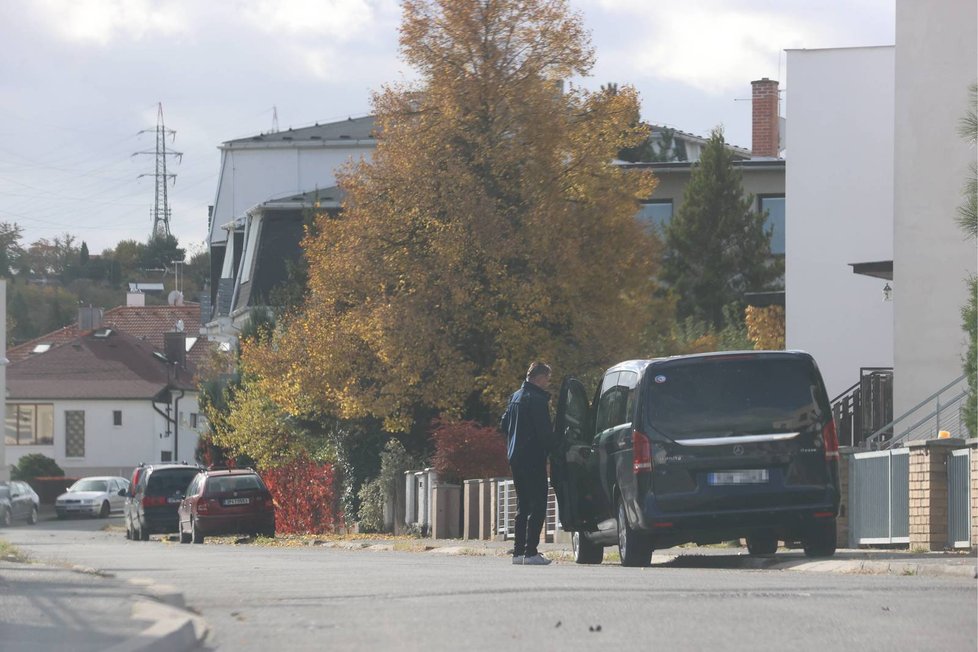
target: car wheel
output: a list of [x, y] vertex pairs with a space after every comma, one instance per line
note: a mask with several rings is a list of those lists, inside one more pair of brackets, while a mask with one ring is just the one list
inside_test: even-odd
[[619, 549], [621, 564], [628, 567], [646, 567], [650, 565], [653, 548], [651, 540], [648, 536], [635, 531], [629, 526], [623, 503], [619, 497], [617, 515]]
[[834, 555], [836, 551], [836, 519], [834, 518], [826, 523], [813, 523], [807, 534], [802, 540], [804, 551], [806, 556], [811, 558], [818, 557], [829, 557]]
[[770, 555], [775, 554], [778, 547], [778, 540], [773, 532], [764, 532], [752, 535], [746, 538], [748, 550], [750, 555]]
[[110, 513], [110, 505], [108, 501], [104, 501], [101, 507], [99, 514], [98, 513], [99, 518], [107, 518]]
[[184, 531], [183, 523], [182, 521], [178, 523], [179, 541], [182, 544], [187, 544], [191, 543], [191, 535]]
[[2, 514], [0, 514], [0, 523], [5, 527], [10, 527], [12, 524], [12, 514], [10, 509], [3, 509]]
[[197, 528], [195, 520], [191, 519], [191, 539], [194, 544], [202, 544], [204, 541], [204, 536]]
[[35, 525], [38, 521], [38, 510], [37, 506], [32, 506], [31, 511], [26, 522], [31, 525]]
[[572, 546], [574, 557], [574, 561], [579, 564], [599, 564], [603, 561], [604, 551], [603, 546], [596, 544], [592, 542], [579, 532], [572, 533]]

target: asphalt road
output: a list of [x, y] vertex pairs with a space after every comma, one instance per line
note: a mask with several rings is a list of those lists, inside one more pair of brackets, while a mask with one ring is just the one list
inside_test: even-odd
[[629, 569], [614, 565], [587, 567], [565, 562], [543, 567], [512, 566], [508, 558], [391, 551], [354, 551], [318, 547], [266, 548], [247, 545], [183, 545], [156, 537], [150, 542], [126, 542], [120, 528], [102, 532], [107, 523], [120, 524], [119, 517], [107, 520], [52, 521], [0, 531], [0, 536], [39, 560], [74, 563], [99, 569], [122, 579], [144, 577], [176, 586], [211, 626], [210, 648], [226, 650], [496, 650], [511, 649], [556, 650], [597, 648], [667, 650], [913, 650], [974, 651], [978, 645], [978, 618], [975, 580], [963, 577], [884, 576], [709, 568], [670, 568]]

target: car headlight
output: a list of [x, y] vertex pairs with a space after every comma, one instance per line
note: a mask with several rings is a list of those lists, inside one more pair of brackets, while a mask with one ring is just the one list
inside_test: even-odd
[[83, 501], [83, 504], [90, 505], [94, 505], [96, 502], [96, 500], [92, 499], [87, 499]]

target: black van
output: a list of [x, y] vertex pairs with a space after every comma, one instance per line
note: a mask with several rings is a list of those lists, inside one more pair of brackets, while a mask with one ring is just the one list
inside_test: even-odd
[[808, 353], [788, 351], [749, 351], [715, 353], [623, 362], [606, 371], [591, 404], [582, 382], [569, 377], [561, 386], [555, 422], [556, 441], [550, 462], [562, 529], [573, 533], [574, 559], [579, 563], [601, 563], [604, 546], [618, 544], [623, 566], [647, 566], [655, 549], [691, 542], [703, 544], [746, 538], [750, 554], [773, 554], [780, 540], [801, 541], [808, 557], [833, 555], [836, 547], [836, 519], [839, 505], [838, 442], [828, 397], [816, 364]]

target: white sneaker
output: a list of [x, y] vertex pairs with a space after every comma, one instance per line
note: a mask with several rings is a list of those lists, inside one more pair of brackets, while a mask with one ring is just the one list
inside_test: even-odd
[[547, 565], [551, 563], [551, 560], [538, 553], [538, 554], [531, 556], [526, 556], [523, 560], [523, 565]]
[[515, 565], [523, 565], [524, 563], [524, 557], [522, 556], [513, 556], [512, 559], [512, 564]]

